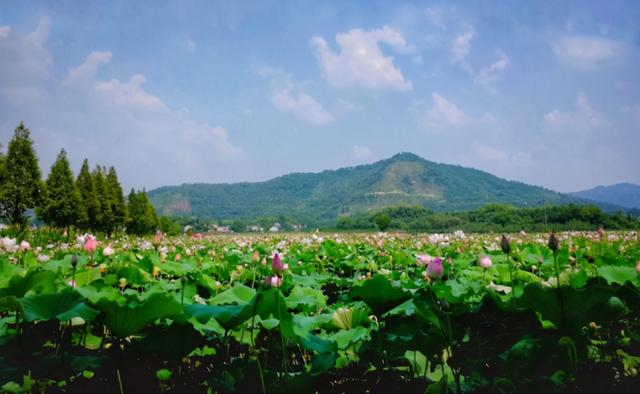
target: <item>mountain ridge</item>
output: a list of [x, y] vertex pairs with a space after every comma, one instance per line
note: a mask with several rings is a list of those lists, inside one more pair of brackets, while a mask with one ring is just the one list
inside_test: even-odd
[[419, 205], [439, 211], [446, 211], [472, 209], [491, 203], [499, 203], [517, 206], [537, 206], [545, 204], [581, 203], [580, 199], [541, 187], [503, 179], [484, 171], [463, 166], [432, 162], [412, 153], [403, 152], [377, 162], [313, 173], [295, 172], [259, 182], [182, 184], [178, 186], [164, 186], [148, 192], [150, 200], [162, 214], [189, 215], [212, 219], [240, 219], [245, 220], [268, 216], [285, 217], [308, 223], [330, 223], [340, 216], [375, 210], [394, 205]]
[[584, 199], [601, 203], [611, 204], [630, 209], [640, 209], [640, 185], [626, 182], [606, 186], [604, 185], [600, 185], [586, 190], [570, 193], [573, 196]]

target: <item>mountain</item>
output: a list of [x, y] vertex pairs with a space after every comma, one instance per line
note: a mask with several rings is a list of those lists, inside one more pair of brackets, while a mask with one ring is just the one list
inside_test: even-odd
[[432, 162], [410, 153], [400, 153], [388, 159], [369, 164], [318, 173], [292, 173], [263, 182], [224, 184], [189, 184], [161, 187], [148, 193], [150, 200], [161, 214], [180, 215], [185, 214], [214, 219], [253, 219], [266, 216], [281, 216], [312, 224], [333, 222], [338, 216], [352, 214], [402, 204], [419, 205], [439, 211], [471, 209], [491, 203], [510, 204], [516, 206], [533, 206], [546, 204], [560, 204], [581, 201], [576, 198], [519, 182], [505, 180], [480, 170], [453, 165]]
[[614, 204], [621, 207], [634, 209], [632, 208], [640, 209], [640, 185], [628, 183], [620, 183], [609, 186], [600, 186], [587, 190], [571, 193], [574, 196], [579, 198], [591, 200], [600, 203]]

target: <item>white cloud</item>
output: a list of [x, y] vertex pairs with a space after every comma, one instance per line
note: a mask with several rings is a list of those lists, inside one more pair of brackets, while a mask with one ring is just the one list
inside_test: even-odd
[[132, 76], [129, 82], [123, 83], [116, 79], [105, 82], [97, 82], [95, 86], [96, 91], [100, 92], [110, 103], [134, 109], [155, 110], [165, 109], [166, 107], [161, 99], [144, 91], [142, 85], [147, 81], [145, 76], [141, 74], [137, 74]]
[[640, 125], [640, 107], [639, 103], [634, 105], [626, 105], [621, 107], [620, 110], [622, 113], [628, 115], [633, 121], [639, 125]]
[[340, 98], [339, 98], [336, 103], [337, 111], [340, 112], [344, 113], [349, 112], [357, 112], [362, 111], [366, 108], [360, 104], [356, 103]]
[[617, 61], [625, 54], [626, 50], [625, 45], [617, 41], [605, 38], [587, 36], [571, 35], [567, 35], [555, 39], [550, 44], [556, 56], [560, 62], [571, 67], [583, 69], [594, 69], [605, 64]]
[[446, 99], [435, 91], [432, 95], [433, 105], [427, 113], [427, 119], [434, 123], [453, 125], [462, 125], [469, 122], [469, 117], [452, 102]]
[[485, 160], [504, 160], [508, 159], [508, 155], [503, 151], [493, 147], [474, 141], [472, 144], [472, 149], [475, 155], [479, 158]]
[[532, 163], [532, 155], [526, 152], [518, 151], [512, 153], [474, 140], [471, 145], [471, 149], [474, 156], [478, 161], [485, 162], [489, 166], [492, 173], [504, 172], [505, 169], [519, 167], [529, 167]]
[[0, 28], [0, 95], [8, 98], [7, 103], [13, 106], [20, 106], [31, 100], [35, 100], [43, 96], [43, 91], [41, 87], [41, 81], [48, 76], [50, 67], [53, 63], [50, 53], [43, 47], [50, 29], [51, 21], [48, 17], [43, 17], [40, 21], [36, 29], [27, 35], [11, 34], [11, 29], [8, 25]]
[[498, 59], [494, 63], [489, 66], [484, 68], [476, 75], [474, 79], [474, 83], [486, 86], [494, 82], [500, 78], [501, 73], [505, 70], [510, 67], [510, 60], [508, 56], [503, 52], [499, 50], [497, 54]]
[[465, 60], [471, 49], [471, 41], [475, 36], [475, 30], [470, 26], [464, 33], [455, 37], [451, 50], [452, 54], [452, 60], [454, 64], [459, 64], [465, 68], [466, 64]]
[[573, 111], [561, 111], [557, 109], [547, 113], [543, 117], [545, 125], [549, 128], [558, 130], [581, 131], [586, 131], [603, 126], [607, 123], [603, 116], [591, 107], [586, 97], [583, 93], [578, 93], [576, 100], [576, 109]]
[[3, 39], [8, 37], [10, 33], [11, 29], [10, 26], [0, 26], [0, 39]]
[[289, 89], [283, 89], [274, 95], [271, 100], [274, 106], [281, 111], [293, 113], [307, 122], [315, 124], [324, 124], [334, 122], [334, 117], [326, 110], [312, 97], [302, 92], [292, 94]]
[[[195, 120], [187, 109], [173, 109], [167, 106], [162, 99], [145, 91], [142, 86], [147, 79], [139, 73], [123, 81], [117, 79], [99, 80], [95, 76], [97, 70], [111, 59], [109, 52], [92, 52], [82, 64], [70, 69], [67, 78], [73, 84], [61, 89], [54, 76], [43, 77], [34, 86], [43, 91], [49, 98], [45, 103], [24, 103], [20, 112], [32, 131], [44, 172], [53, 160], [59, 149], [63, 147], [74, 154], [71, 159], [78, 164], [82, 158], [88, 157], [92, 165], [98, 163], [116, 166], [124, 186], [158, 186], [169, 183], [214, 181], [227, 180], [229, 171], [237, 168], [244, 159], [243, 150], [233, 142], [232, 134], [224, 127]], [[40, 92], [30, 90], [31, 86], [22, 84], [11, 91], [11, 100], [15, 102], [17, 96], [29, 97]], [[0, 118], [16, 121], [7, 108], [7, 97], [0, 95]]]
[[429, 7], [425, 9], [425, 14], [432, 25], [433, 25], [441, 29], [445, 30], [447, 27], [444, 16], [443, 10], [439, 8], [433, 7]]
[[497, 123], [497, 119], [495, 115], [489, 112], [484, 112], [480, 119], [481, 123], [485, 124], [492, 125]]
[[338, 87], [356, 86], [372, 90], [382, 90], [387, 89], [403, 91], [412, 90], [412, 83], [406, 80], [400, 69], [395, 67], [392, 57], [384, 56], [379, 44], [385, 43], [398, 53], [407, 54], [412, 52], [412, 48], [408, 46], [403, 36], [385, 25], [382, 29], [367, 30], [353, 29], [346, 33], [336, 34], [336, 41], [341, 49], [338, 53], [334, 52], [322, 37], [316, 36], [312, 38], [311, 45], [321, 67], [325, 79], [332, 85]]
[[87, 57], [83, 63], [76, 67], [70, 69], [68, 75], [63, 82], [64, 85], [70, 85], [83, 82], [92, 81], [94, 78], [98, 68], [103, 64], [111, 62], [112, 57], [112, 53], [107, 51], [92, 51]]
[[362, 146], [356, 145], [354, 146], [353, 147], [353, 154], [355, 158], [360, 159], [365, 159], [369, 158], [373, 156], [373, 152], [372, 151], [369, 147], [365, 146]]

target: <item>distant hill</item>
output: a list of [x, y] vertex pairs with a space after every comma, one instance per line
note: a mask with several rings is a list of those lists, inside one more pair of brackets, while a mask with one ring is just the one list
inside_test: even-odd
[[620, 183], [609, 186], [598, 186], [591, 189], [573, 193], [570, 194], [579, 198], [591, 200], [600, 203], [604, 203], [611, 204], [626, 208], [634, 209], [640, 209], [640, 185], [628, 183]]
[[581, 200], [540, 187], [502, 179], [486, 172], [470, 168], [432, 162], [410, 153], [400, 153], [388, 159], [371, 164], [314, 173], [292, 173], [263, 182], [226, 184], [187, 184], [163, 187], [148, 192], [151, 201], [162, 214], [175, 215], [185, 214], [214, 219], [250, 219], [267, 216], [282, 216], [309, 223], [332, 223], [338, 217], [402, 204], [419, 205], [439, 211], [465, 210], [480, 207], [490, 203], [510, 204], [516, 206], [536, 206], [544, 204], [563, 204]]

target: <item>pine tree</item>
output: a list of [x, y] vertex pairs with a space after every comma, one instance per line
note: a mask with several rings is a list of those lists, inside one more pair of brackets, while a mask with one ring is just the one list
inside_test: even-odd
[[27, 220], [25, 214], [26, 210], [35, 208], [40, 204], [43, 185], [37, 157], [33, 148], [33, 142], [30, 137], [30, 132], [22, 122], [16, 129], [8, 147], [8, 151], [5, 159], [6, 179], [0, 190], [0, 217], [12, 224], [25, 225]]
[[149, 200], [145, 190], [139, 193], [139, 198], [144, 209], [144, 219], [146, 234], [154, 231], [157, 229], [159, 222], [157, 214], [155, 209]]
[[51, 167], [49, 175], [46, 181], [46, 192], [43, 202], [37, 211], [39, 217], [49, 224], [58, 227], [66, 227], [87, 221], [87, 215], [79, 193], [75, 184], [74, 179], [67, 156], [66, 151], [62, 149]]
[[3, 187], [8, 178], [8, 173], [6, 167], [6, 157], [2, 151], [1, 150], [2, 146], [0, 143], [0, 191], [4, 190]]
[[137, 192], [137, 193], [132, 189], [128, 197], [128, 207], [129, 217], [127, 225], [127, 232], [134, 234], [144, 234], [153, 232], [157, 228], [159, 224], [155, 208], [150, 204], [145, 191]]
[[121, 185], [120, 184], [114, 167], [110, 167], [110, 168], [105, 180], [106, 188], [109, 195], [109, 200], [111, 212], [111, 226], [115, 229], [124, 227], [126, 223], [127, 209]]
[[77, 178], [76, 185], [81, 196], [82, 202], [87, 214], [85, 222], [80, 222], [79, 226], [83, 228], [89, 228], [93, 230], [97, 230], [99, 226], [98, 216], [99, 216], [101, 210], [100, 203], [96, 190], [94, 179], [91, 174], [89, 164], [87, 159], [85, 159]]
[[97, 230], [109, 233], [113, 230], [111, 218], [112, 214], [111, 209], [111, 205], [109, 201], [109, 194], [106, 186], [106, 182], [104, 174], [104, 168], [100, 166], [96, 166], [92, 176], [94, 181], [99, 209], [96, 216], [96, 230]]

